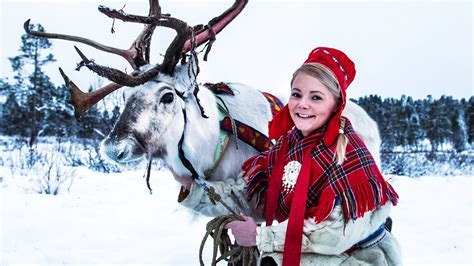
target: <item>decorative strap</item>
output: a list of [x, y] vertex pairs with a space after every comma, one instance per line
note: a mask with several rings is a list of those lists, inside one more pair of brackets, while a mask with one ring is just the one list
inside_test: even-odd
[[204, 86], [205, 86], [211, 91], [215, 94], [225, 94], [234, 96], [234, 92], [232, 90], [227, 84], [223, 82], [218, 82], [220, 83], [205, 83]]
[[209, 169], [204, 172], [204, 175], [206, 179], [207, 180], [211, 179], [211, 178], [214, 174], [214, 172], [219, 165], [222, 160], [225, 153], [228, 147], [228, 145], [230, 141], [230, 137], [231, 136], [226, 133], [223, 134], [221, 133], [220, 139], [214, 155], [214, 160], [213, 167]]
[[280, 111], [281, 111], [284, 106], [283, 104], [278, 98], [271, 94], [267, 92], [262, 92], [262, 93], [266, 98], [270, 105], [273, 117]]
[[182, 164], [190, 171], [192, 179], [195, 180], [199, 178], [199, 175], [195, 169], [192, 164], [187, 158], [185, 155], [182, 145], [183, 145], [185, 131], [186, 131], [187, 120], [186, 109], [183, 109], [184, 123], [183, 133], [182, 134], [178, 144], [178, 155], [180, 159]]
[[385, 224], [382, 224], [380, 227], [366, 238], [360, 241], [351, 247], [351, 248], [346, 251], [347, 254], [350, 254], [355, 251], [376, 246], [377, 245], [381, 242], [383, 241], [386, 236], [387, 231], [385, 229]]
[[267, 150], [274, 145], [267, 136], [255, 129], [246, 124], [234, 119], [232, 121], [229, 117], [225, 117], [220, 123], [221, 129], [227, 132], [234, 134], [233, 122], [235, 122], [237, 137], [242, 141], [253, 147], [260, 152]]
[[[234, 96], [235, 94], [231, 87], [226, 82], [220, 82], [216, 83], [206, 83], [203, 85], [216, 95], [217, 105], [220, 112], [225, 115], [223, 119], [221, 115], [219, 118], [222, 130], [233, 135], [235, 139], [234, 140], [237, 146], [237, 138], [253, 147], [260, 152], [268, 150], [273, 144], [267, 136], [250, 126], [235, 119], [230, 115], [229, 110], [222, 98], [217, 95], [229, 95]], [[271, 108], [272, 116], [275, 116], [284, 106], [278, 98], [271, 94], [266, 92], [262, 92], [263, 95], [267, 100]]]

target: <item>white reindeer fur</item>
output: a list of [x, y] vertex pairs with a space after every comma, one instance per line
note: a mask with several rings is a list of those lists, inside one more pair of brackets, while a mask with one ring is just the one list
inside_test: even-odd
[[365, 110], [358, 105], [348, 99], [345, 109], [344, 108], [342, 115], [348, 118], [351, 122], [355, 131], [365, 144], [370, 152], [379, 168], [381, 167], [380, 149], [381, 143], [381, 139], [379, 133], [378, 127], [375, 121], [369, 116]]
[[[192, 164], [198, 173], [203, 176], [204, 172], [213, 167], [214, 153], [217, 147], [220, 133], [217, 104], [215, 95], [204, 86], [200, 86], [198, 97], [207, 119], [202, 117], [195, 98], [190, 94], [186, 96], [188, 100], [187, 103], [181, 102], [186, 109], [187, 120], [185, 136], [183, 144], [183, 150], [187, 158]], [[263, 133], [267, 135], [268, 129], [268, 122], [271, 118], [271, 111], [268, 102], [261, 92], [244, 85], [235, 83], [228, 84], [233, 90], [236, 95], [220, 95], [229, 110], [231, 117], [245, 123]], [[231, 178], [235, 179], [239, 174], [241, 164], [252, 155], [257, 152], [247, 144], [238, 140], [236, 149], [235, 143], [232, 139], [228, 148], [218, 168], [215, 170], [213, 180], [221, 180]], [[178, 156], [177, 142], [173, 141], [167, 147], [169, 152], [164, 160], [173, 173], [179, 175], [190, 175], [190, 173], [182, 164]], [[182, 78], [188, 75], [178, 75], [179, 79], [176, 80], [176, 88], [180, 91], [187, 91], [190, 85], [190, 81]], [[185, 124], [182, 115], [179, 115], [179, 119], [176, 119], [175, 123], [180, 124]], [[181, 131], [177, 131], [175, 134], [180, 136]]]

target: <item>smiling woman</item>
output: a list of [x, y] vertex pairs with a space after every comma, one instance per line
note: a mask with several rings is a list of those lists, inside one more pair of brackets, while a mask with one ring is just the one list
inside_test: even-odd
[[[293, 75], [290, 101], [269, 123], [269, 137], [277, 141], [271, 150], [263, 152], [247, 160], [242, 167], [247, 184], [246, 190], [247, 198], [254, 202], [253, 209], [265, 217], [266, 223], [258, 227], [252, 217], [230, 222], [226, 227], [231, 229], [238, 244], [247, 247], [256, 246], [261, 253], [261, 264], [266, 265], [338, 265], [342, 264], [401, 265], [401, 256], [399, 244], [392, 234], [385, 228], [385, 221], [390, 213], [391, 206], [398, 203], [398, 194], [383, 177], [373, 157], [360, 137], [355, 133], [350, 121], [341, 114], [346, 106], [346, 90], [354, 79], [356, 73], [354, 64], [345, 53], [334, 48], [318, 47], [312, 50], [304, 64]], [[369, 131], [377, 131], [377, 128], [364, 128]], [[353, 121], [359, 123], [360, 117]]]
[[[321, 72], [322, 66], [315, 64], [306, 64], [295, 72], [294, 77], [291, 83], [292, 85], [291, 96], [288, 103], [289, 112], [291, 117], [297, 127], [305, 137], [315, 130], [326, 124], [329, 119], [337, 110], [337, 105], [341, 102], [339, 93], [337, 95], [338, 87], [331, 87], [331, 89], [316, 77], [314, 76], [319, 76], [326, 75], [326, 80], [329, 73]], [[314, 74], [306, 74], [309, 72]]]

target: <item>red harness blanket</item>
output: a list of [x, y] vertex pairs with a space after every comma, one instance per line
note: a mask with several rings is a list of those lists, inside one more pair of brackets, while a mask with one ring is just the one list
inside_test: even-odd
[[[260, 152], [266, 151], [273, 145], [269, 138], [264, 134], [260, 132], [252, 127], [240, 121], [234, 119], [236, 127], [237, 135], [239, 139], [253, 147]], [[214, 83], [216, 84], [208, 83], [203, 84], [210, 90], [217, 95], [221, 94], [234, 95], [234, 93], [230, 87], [224, 82]], [[282, 102], [276, 97], [271, 94], [266, 92], [261, 92], [265, 97], [270, 105], [271, 111], [273, 116], [281, 110], [283, 106]], [[232, 121], [231, 117], [226, 116], [220, 123], [221, 129], [229, 133], [233, 134]]]

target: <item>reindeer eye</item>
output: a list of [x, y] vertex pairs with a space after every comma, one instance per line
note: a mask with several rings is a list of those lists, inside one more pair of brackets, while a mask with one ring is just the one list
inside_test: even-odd
[[171, 92], [167, 92], [169, 93], [164, 94], [161, 99], [160, 102], [161, 103], [168, 104], [172, 102], [174, 98], [174, 96]]

